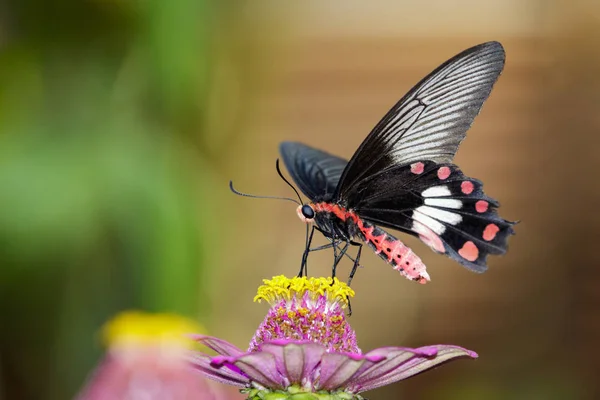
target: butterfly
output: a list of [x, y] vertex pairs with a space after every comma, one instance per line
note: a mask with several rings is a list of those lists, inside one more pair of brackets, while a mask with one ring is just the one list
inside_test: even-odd
[[407, 246], [383, 229], [389, 228], [417, 237], [435, 252], [446, 255], [470, 270], [481, 273], [487, 269], [486, 256], [504, 254], [507, 249], [507, 238], [514, 233], [512, 226], [516, 223], [502, 219], [497, 213], [498, 202], [484, 194], [481, 181], [466, 176], [452, 161], [463, 139], [503, 69], [506, 53], [499, 42], [487, 42], [465, 50], [442, 64], [411, 89], [383, 118], [370, 133], [349, 161], [298, 142], [283, 142], [280, 146], [280, 154], [293, 180], [310, 201], [297, 207], [298, 217], [313, 227], [306, 245], [301, 271], [306, 268], [306, 261], [315, 228], [332, 242], [324, 247], [334, 247], [334, 269], [350, 245], [359, 246], [350, 280], [356, 271], [363, 242], [407, 279], [427, 283], [430, 277], [422, 260]]

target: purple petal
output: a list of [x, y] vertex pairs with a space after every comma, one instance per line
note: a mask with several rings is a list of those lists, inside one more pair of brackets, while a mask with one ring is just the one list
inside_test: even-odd
[[308, 379], [312, 380], [312, 375], [321, 361], [321, 358], [326, 351], [325, 347], [319, 344], [311, 342], [272, 341], [263, 344], [262, 350], [270, 353], [274, 355], [276, 360], [277, 368], [282, 375], [286, 376], [289, 381], [287, 384], [292, 384], [296, 383], [300, 384], [304, 383]]
[[337, 353], [328, 353], [323, 355], [321, 363], [321, 373], [319, 381], [319, 389], [332, 390], [342, 387], [347, 382], [353, 378], [356, 373], [367, 360], [363, 357], [353, 357], [349, 354]]
[[234, 345], [228, 342], [218, 338], [209, 336], [201, 335], [191, 335], [192, 339], [206, 346], [221, 355], [228, 356], [238, 356], [244, 353], [243, 351], [238, 348]]
[[238, 357], [225, 360], [224, 365], [231, 364], [240, 369], [251, 381], [268, 388], [277, 389], [281, 389], [285, 388], [285, 383], [284, 378], [277, 370], [275, 359], [275, 355], [265, 352], [258, 352], [248, 353]]
[[366, 364], [359, 370], [355, 376], [355, 378], [349, 386], [353, 392], [358, 392], [363, 391], [362, 386], [365, 381], [370, 381], [375, 380], [390, 373], [403, 364], [415, 357], [425, 356], [429, 356], [430, 352], [422, 354], [416, 353], [417, 349], [393, 347], [385, 347], [376, 349], [366, 354], [366, 356], [374, 356], [383, 357], [385, 361], [375, 364]]
[[365, 364], [357, 374], [362, 378], [373, 379], [378, 376], [384, 375], [389, 371], [396, 368], [400, 364], [416, 356], [427, 357], [435, 356], [437, 353], [437, 348], [434, 346], [429, 346], [418, 349], [401, 347], [386, 347], [375, 349], [364, 355], [370, 359], [376, 358], [380, 360], [386, 360], [382, 362], [378, 362], [376, 366], [373, 364]]
[[206, 377], [221, 383], [241, 387], [246, 387], [249, 383], [249, 379], [242, 374], [243, 373], [236, 372], [228, 368], [216, 368], [212, 366], [211, 357], [207, 355], [199, 353], [196, 353], [188, 359], [192, 366], [192, 367], [198, 370]]
[[377, 349], [367, 354], [375, 353], [379, 354], [383, 351], [387, 351], [389, 355], [387, 360], [367, 370], [362, 371], [362, 374], [352, 381], [352, 386], [350, 389], [356, 391], [367, 391], [399, 381], [403, 380], [451, 360], [466, 357], [476, 358], [478, 354], [457, 346], [445, 345], [436, 345], [416, 349], [396, 348]]

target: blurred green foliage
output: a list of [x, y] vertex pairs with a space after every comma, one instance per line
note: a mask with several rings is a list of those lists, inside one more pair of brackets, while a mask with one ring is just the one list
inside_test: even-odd
[[226, 6], [199, 0], [159, 1], [111, 0], [46, 2], [39, 0], [10, 1], [1, 9], [0, 80], [0, 331], [0, 399], [63, 399], [72, 397], [98, 359], [101, 348], [93, 344], [98, 327], [113, 314], [123, 309], [138, 308], [150, 311], [170, 311], [194, 317], [206, 317], [206, 255], [203, 250], [215, 230], [210, 214], [211, 168], [201, 149], [212, 57], [211, 50], [215, 21]]

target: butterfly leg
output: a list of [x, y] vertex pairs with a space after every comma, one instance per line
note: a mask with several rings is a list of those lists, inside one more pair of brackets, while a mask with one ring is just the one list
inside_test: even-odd
[[304, 252], [302, 258], [300, 270], [299, 272], [298, 277], [306, 276], [308, 275], [307, 266], [307, 260], [309, 252], [311, 251], [310, 246], [314, 233], [315, 228], [313, 224], [313, 226], [311, 230], [309, 235], [308, 232], [308, 225], [307, 228], [307, 233], [306, 244]]
[[[330, 242], [329, 244], [314, 248], [309, 251], [316, 251], [334, 247], [335, 245], [340, 252], [343, 249], [339, 248], [339, 243], [340, 245], [341, 241], [337, 241], [333, 239], [329, 238], [327, 238]], [[343, 253], [344, 257], [345, 256], [353, 262], [356, 260], [346, 252]], [[355, 245], [359, 245], [352, 242], [349, 244]]]
[[354, 261], [354, 264], [349, 276], [348, 282], [347, 283], [349, 287], [350, 285], [352, 280], [359, 266], [359, 262], [361, 255], [362, 248], [362, 244], [356, 244], [358, 245], [358, 249], [356, 257]]
[[333, 242], [329, 243], [324, 245], [309, 249], [309, 253], [310, 252], [318, 251], [326, 249], [331, 248], [335, 245], [334, 244]]
[[[347, 251], [348, 245], [347, 241], [343, 249], [339, 247], [341, 241], [334, 240], [328, 238], [330, 241], [330, 243], [316, 247], [307, 249], [303, 255], [303, 265], [306, 266], [307, 262], [308, 254], [312, 252], [333, 248], [335, 253], [334, 258], [334, 263], [336, 267], [340, 262], [342, 257], [344, 256], [351, 260], [354, 264], [355, 260], [352, 256], [350, 256]], [[306, 272], [304, 267], [298, 275], [299, 277]], [[336, 251], [336, 248], [340, 252], [339, 255]], [[352, 241], [350, 244], [355, 245]]]
[[[350, 241], [346, 245], [346, 250], [349, 244], [350, 244], [354, 246], [358, 246], [358, 249], [357, 254], [355, 259], [346, 254], [348, 258], [349, 258], [354, 262], [353, 267], [350, 273], [349, 278], [346, 285], [350, 286], [353, 278], [357, 270], [360, 265], [359, 262], [361, 255], [362, 248], [362, 244]], [[352, 316], [352, 310], [351, 301], [349, 297], [347, 297], [348, 305], [348, 316]]]
[[[336, 277], [336, 272], [337, 266], [349, 248], [350, 242], [345, 242], [344, 248], [340, 249], [339, 250], [338, 243], [334, 242], [333, 240], [334, 246], [333, 245], [334, 253], [334, 262], [332, 268], [332, 278]], [[338, 255], [338, 249], [340, 252]]]

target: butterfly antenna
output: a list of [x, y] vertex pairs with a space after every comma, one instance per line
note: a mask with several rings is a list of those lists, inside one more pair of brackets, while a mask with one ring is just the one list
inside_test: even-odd
[[279, 159], [277, 159], [276, 162], [276, 169], [278, 173], [282, 180], [290, 186], [296, 194], [298, 198], [301, 205], [303, 204], [303, 202], [299, 193], [295, 187], [284, 177], [280, 169], [279, 163]]
[[269, 196], [261, 196], [244, 193], [238, 191], [233, 187], [233, 183], [231, 180], [229, 186], [231, 191], [235, 194], [240, 196], [253, 198], [266, 199], [272, 199], [285, 200], [293, 202], [299, 205], [303, 205], [294, 199], [285, 197]]

